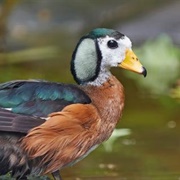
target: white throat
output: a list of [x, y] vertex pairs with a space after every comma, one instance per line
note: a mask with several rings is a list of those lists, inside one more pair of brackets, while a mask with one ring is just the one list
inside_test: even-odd
[[111, 72], [107, 69], [105, 68], [101, 68], [100, 72], [99, 73], [99, 74], [95, 80], [87, 83], [86, 85], [90, 85], [100, 87], [98, 86], [102, 86], [102, 84], [106, 82], [109, 78], [111, 76]]

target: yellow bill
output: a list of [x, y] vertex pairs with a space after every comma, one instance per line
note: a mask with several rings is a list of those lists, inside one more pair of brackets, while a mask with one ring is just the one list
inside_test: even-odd
[[145, 68], [144, 68], [137, 57], [134, 53], [133, 51], [128, 49], [127, 51], [126, 49], [126, 56], [124, 60], [119, 64], [119, 67], [132, 71], [137, 73], [142, 74], [143, 74], [145, 78], [147, 74], [147, 72]]

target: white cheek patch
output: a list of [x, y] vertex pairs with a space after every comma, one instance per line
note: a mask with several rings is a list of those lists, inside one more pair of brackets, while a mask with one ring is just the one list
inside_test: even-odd
[[[122, 38], [118, 39], [118, 40], [112, 37], [107, 36], [103, 38], [99, 38], [98, 41], [99, 47], [102, 54], [102, 65], [100, 66], [109, 67], [115, 67], [124, 60], [125, 56], [126, 49], [131, 49], [132, 44], [130, 40], [127, 36], [123, 36]], [[114, 40], [118, 43], [118, 47], [114, 49], [109, 48], [107, 45], [107, 44], [109, 40]]]
[[82, 41], [77, 50], [74, 61], [74, 66], [76, 71], [76, 75], [78, 78], [79, 79], [83, 80], [87, 80], [94, 76], [95, 76], [96, 72], [97, 62], [98, 61], [97, 56], [95, 44], [94, 40], [90, 39], [87, 38]]
[[119, 52], [118, 49], [120, 48], [115, 49], [111, 49], [107, 46], [107, 42], [110, 40], [113, 40], [113, 38], [111, 38], [108, 36], [104, 37], [106, 38], [102, 38], [98, 39], [99, 46], [102, 56], [102, 60], [101, 64], [102, 62], [101, 66], [105, 65], [103, 66], [107, 67], [116, 66], [118, 57], [119, 56]]
[[123, 46], [127, 48], [125, 49], [131, 49], [132, 47], [132, 43], [128, 37], [126, 36], [124, 36], [124, 37], [118, 40], [119, 44], [123, 45]]

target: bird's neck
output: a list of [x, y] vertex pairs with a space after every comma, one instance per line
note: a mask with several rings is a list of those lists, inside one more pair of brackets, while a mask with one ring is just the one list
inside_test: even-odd
[[99, 133], [102, 137], [99, 138], [103, 141], [109, 138], [113, 131], [122, 113], [122, 112], [124, 105], [124, 90], [122, 85], [114, 76], [110, 75], [108, 79], [100, 86], [89, 84], [85, 86], [82, 86], [82, 89], [91, 97], [92, 103], [97, 109], [99, 113], [101, 120], [101, 122], [99, 128]]
[[102, 86], [109, 78], [111, 75], [111, 73], [109, 72], [105, 72], [107, 73], [100, 73], [97, 78], [93, 81], [92, 82], [88, 82], [87, 85], [90, 85], [98, 87]]

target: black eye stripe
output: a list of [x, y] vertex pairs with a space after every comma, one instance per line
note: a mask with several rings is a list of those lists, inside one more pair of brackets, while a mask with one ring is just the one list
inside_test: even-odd
[[107, 46], [112, 49], [114, 49], [118, 47], [118, 43], [114, 40], [110, 40], [107, 42]]

